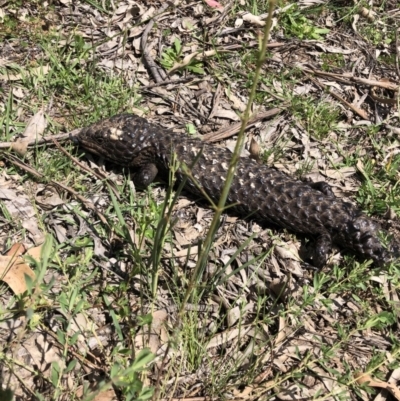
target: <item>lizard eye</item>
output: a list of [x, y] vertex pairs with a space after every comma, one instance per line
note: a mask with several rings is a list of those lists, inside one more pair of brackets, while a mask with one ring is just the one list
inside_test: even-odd
[[100, 135], [96, 137], [96, 142], [101, 145], [102, 144], [105, 142], [104, 139], [104, 137]]

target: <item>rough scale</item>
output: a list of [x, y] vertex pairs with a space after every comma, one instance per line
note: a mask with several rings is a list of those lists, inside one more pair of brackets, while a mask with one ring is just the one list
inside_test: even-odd
[[[259, 164], [249, 158], [241, 158], [229, 193], [228, 204], [238, 204], [233, 208], [241, 214], [262, 222], [315, 237], [313, 264], [318, 268], [325, 264], [333, 242], [354, 251], [364, 259], [372, 259], [377, 265], [384, 265], [399, 257], [399, 244], [393, 240], [387, 248], [382, 244], [379, 233], [383, 231], [379, 224], [365, 215], [352, 204], [336, 198], [326, 183], [306, 183], [292, 178], [279, 170]], [[223, 187], [231, 156], [228, 150], [171, 131], [150, 123], [143, 118], [130, 114], [122, 114], [101, 121], [83, 129], [76, 139], [82, 147], [115, 163], [136, 168], [135, 182], [143, 186], [149, 185], [159, 172], [165, 174], [174, 162], [173, 157], [190, 167], [198, 156], [198, 160], [192, 168], [192, 176], [214, 201], [218, 201]], [[186, 189], [197, 195], [202, 195], [195, 184], [190, 178], [187, 182]], [[184, 173], [180, 167], [177, 175], [180, 180]]]

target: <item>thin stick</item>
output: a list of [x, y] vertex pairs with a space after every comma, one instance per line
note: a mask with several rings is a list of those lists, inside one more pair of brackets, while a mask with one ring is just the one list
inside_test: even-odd
[[[149, 22], [142, 34], [141, 40], [140, 44], [144, 59], [149, 69], [151, 74], [156, 82], [158, 84], [162, 82], [166, 79], [166, 75], [164, 71], [157, 65], [150, 55], [149, 51], [147, 49], [147, 41], [148, 35], [152, 28], [154, 24], [156, 17], [153, 17]], [[169, 4], [168, 2], [165, 2], [159, 10], [157, 17], [162, 13], [168, 8]]]
[[[109, 223], [101, 213], [97, 209], [95, 205], [90, 201], [82, 196], [71, 188], [59, 182], [52, 180], [48, 180], [49, 184], [62, 189], [68, 192], [82, 202], [87, 207], [95, 212], [99, 218], [105, 225], [109, 227]], [[31, 174], [40, 179], [45, 179], [44, 175], [40, 173], [31, 167], [27, 165], [21, 161], [15, 156], [10, 154], [6, 154], [5, 156], [9, 161], [23, 170]]]
[[[28, 146], [38, 145], [39, 144], [54, 143], [53, 140], [54, 139], [60, 142], [66, 141], [79, 134], [79, 132], [83, 129], [75, 129], [75, 130], [62, 134], [55, 135], [34, 139], [28, 143]], [[0, 149], [8, 149], [13, 148], [13, 146], [15, 142], [1, 142], [0, 145]]]
[[[211, 142], [209, 143], [220, 141], [223, 139], [236, 135], [240, 130], [242, 123], [233, 124], [223, 128], [216, 132], [212, 132], [208, 134], [202, 136], [201, 139], [206, 142]], [[256, 115], [251, 117], [246, 126], [246, 130], [247, 129], [253, 126], [258, 122], [264, 119], [269, 118], [281, 113], [283, 109], [287, 106], [284, 104], [278, 108], [274, 108], [265, 112], [262, 112]]]

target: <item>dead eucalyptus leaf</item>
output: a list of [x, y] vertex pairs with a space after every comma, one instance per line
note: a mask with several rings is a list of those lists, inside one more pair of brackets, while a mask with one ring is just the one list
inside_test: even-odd
[[11, 81], [17, 81], [23, 79], [25, 76], [30, 75], [37, 75], [35, 76], [41, 75], [45, 75], [49, 72], [50, 68], [48, 65], [42, 65], [44, 66], [37, 67], [21, 73], [11, 75], [7, 74], [0, 74], [0, 80]]
[[256, 16], [250, 13], [247, 13], [242, 16], [242, 18], [243, 20], [255, 25], [262, 27], [265, 25], [265, 21], [261, 20], [260, 16]]
[[22, 137], [18, 139], [13, 143], [12, 148], [18, 155], [22, 156], [26, 154], [27, 150], [29, 144], [40, 138], [47, 126], [47, 121], [44, 115], [44, 111], [45, 110], [41, 109], [31, 118], [27, 125]]
[[[29, 276], [32, 280], [35, 278], [35, 274], [28, 264], [26, 264], [22, 257], [25, 250], [25, 247], [21, 244], [14, 244], [14, 245], [5, 256], [0, 256], [0, 279], [8, 284], [14, 294], [22, 294], [27, 290], [26, 281], [26, 276]], [[40, 256], [40, 247], [37, 247], [36, 249], [26, 253], [35, 258]]]
[[395, 397], [400, 401], [400, 389], [394, 385], [390, 384], [378, 379], [374, 379], [371, 375], [367, 373], [357, 372], [355, 375], [357, 383], [362, 384], [366, 383], [367, 384], [372, 387], [375, 387], [382, 388], [388, 391]]
[[260, 152], [261, 150], [260, 146], [256, 140], [252, 137], [251, 140], [249, 149], [250, 155], [251, 158], [258, 161], [260, 156]]

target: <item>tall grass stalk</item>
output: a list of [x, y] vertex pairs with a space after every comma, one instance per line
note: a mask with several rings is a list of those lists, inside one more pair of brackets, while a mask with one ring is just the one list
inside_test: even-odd
[[217, 230], [221, 215], [224, 211], [227, 198], [229, 193], [236, 169], [242, 150], [245, 138], [244, 133], [249, 120], [251, 107], [255, 98], [257, 87], [260, 77], [261, 69], [266, 57], [266, 51], [272, 24], [272, 15], [275, 8], [276, 0], [269, 1], [269, 11], [264, 30], [264, 35], [261, 41], [261, 46], [258, 55], [254, 78], [246, 108], [242, 118], [242, 122], [235, 148], [229, 165], [228, 172], [223, 190], [215, 211], [214, 217], [200, 252], [198, 260], [192, 275], [182, 303], [179, 314], [181, 317], [185, 310], [185, 305], [189, 300], [192, 295], [198, 280], [201, 276], [207, 263], [209, 254], [214, 238], [215, 233]]

